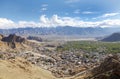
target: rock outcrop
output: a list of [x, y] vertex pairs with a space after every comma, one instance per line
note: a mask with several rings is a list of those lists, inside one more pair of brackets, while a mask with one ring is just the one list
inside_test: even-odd
[[43, 41], [42, 38], [35, 36], [30, 36], [26, 38], [29, 40], [35, 40], [41, 42]]
[[92, 72], [93, 76], [89, 79], [120, 79], [120, 57], [117, 55], [110, 55], [112, 56], [108, 56], [100, 65], [100, 66], [97, 67], [92, 70]]
[[25, 43], [26, 39], [25, 41], [25, 38], [23, 38], [14, 34], [10, 34], [8, 37], [4, 37], [0, 40], [7, 43], [9, 47], [14, 48], [16, 48], [16, 43], [21, 43], [19, 44], [24, 43]]
[[21, 43], [25, 42], [25, 38], [23, 38], [14, 34], [10, 34], [8, 37], [4, 37], [3, 36], [2, 41], [7, 42], [16, 42]]

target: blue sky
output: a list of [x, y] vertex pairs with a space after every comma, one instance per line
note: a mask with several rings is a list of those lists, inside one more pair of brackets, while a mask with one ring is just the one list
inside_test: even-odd
[[[101, 23], [97, 25], [94, 26], [98, 26], [104, 24], [105, 24], [106, 21], [110, 21], [111, 22], [113, 20], [114, 25], [116, 21], [118, 22], [120, 18], [120, 0], [0, 0], [0, 23], [2, 23], [0, 26], [1, 29], [4, 25], [10, 24], [8, 28], [15, 27], [17, 27], [17, 25], [21, 27], [25, 27], [29, 26], [33, 27], [33, 26], [37, 27], [37, 26], [41, 27], [42, 26], [56, 26], [60, 25], [63, 26], [68, 25], [66, 24], [73, 26], [79, 26], [83, 21], [83, 26], [86, 27], [87, 27], [88, 24], [93, 23], [92, 25], [89, 25], [89, 27], [95, 24], [101, 21], [105, 23]], [[109, 24], [108, 24], [105, 26], [114, 26]], [[73, 22], [77, 23], [81, 23], [78, 25], [74, 24], [75, 23]], [[73, 24], [67, 24], [70, 22], [73, 23]], [[64, 24], [63, 21], [66, 21]], [[115, 25], [118, 26], [119, 26], [119, 24]]]

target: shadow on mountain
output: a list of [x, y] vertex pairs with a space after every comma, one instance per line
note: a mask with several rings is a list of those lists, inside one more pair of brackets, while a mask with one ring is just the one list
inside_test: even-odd
[[120, 33], [113, 33], [113, 34], [101, 40], [101, 41], [110, 42], [115, 42], [120, 41]]

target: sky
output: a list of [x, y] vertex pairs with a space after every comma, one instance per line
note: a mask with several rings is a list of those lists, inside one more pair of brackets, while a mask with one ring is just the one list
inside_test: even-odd
[[120, 0], [0, 0], [0, 29], [20, 28], [29, 27], [51, 27], [64, 26], [83, 27], [120, 27]]

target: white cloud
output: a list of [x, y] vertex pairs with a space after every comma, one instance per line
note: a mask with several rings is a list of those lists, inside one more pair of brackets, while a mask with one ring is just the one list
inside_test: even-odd
[[101, 26], [102, 27], [120, 27], [120, 19], [115, 19], [113, 20], [110, 19], [102, 21]]
[[95, 12], [85, 11], [83, 12], [81, 13], [83, 14], [93, 14]]
[[42, 4], [41, 7], [40, 11], [43, 12], [47, 10], [48, 4]]
[[79, 0], [67, 0], [64, 2], [69, 3], [75, 3], [81, 1]]
[[106, 19], [104, 18], [110, 18], [115, 16], [120, 15], [120, 13], [106, 13], [102, 15], [91, 19], [104, 19], [102, 18]]
[[110, 27], [115, 26], [116, 27], [120, 26], [120, 19], [109, 19], [101, 21], [91, 22], [93, 21], [85, 21], [79, 20], [81, 19], [77, 17], [71, 18], [73, 17], [61, 17], [57, 15], [53, 15], [51, 18], [47, 18], [46, 15], [42, 15], [40, 18], [40, 23], [38, 24], [40, 28], [41, 27], [49, 27], [53, 26], [51, 27], [62, 26], [66, 26], [81, 27]]
[[104, 19], [102, 18], [108, 18], [119, 15], [120, 13], [106, 13], [98, 17], [92, 18], [95, 19], [102, 19], [100, 18]]
[[0, 18], [0, 29], [9, 28], [13, 27], [14, 29], [16, 25], [15, 24], [13, 21], [5, 18]]
[[37, 27], [38, 25], [38, 24], [32, 21], [29, 22], [25, 21], [19, 21], [18, 24], [15, 24], [19, 27], [16, 28], [20, 28], [31, 27]]
[[49, 21], [47, 17], [46, 19], [46, 15], [42, 15], [40, 18], [40, 22], [43, 23], [47, 23]]
[[120, 14], [120, 13], [107, 13], [101, 16], [103, 18], [114, 16], [115, 16], [119, 14]]
[[99, 21], [94, 22], [90, 21], [83, 21], [79, 19], [81, 18], [75, 17], [61, 17], [55, 14], [56, 15], [54, 15], [50, 18], [49, 18], [45, 15], [41, 15], [40, 18], [40, 22], [36, 23], [38, 22], [30, 21], [21, 21], [17, 22], [17, 23], [11, 20], [4, 18], [0, 18], [0, 29], [4, 29], [17, 28], [34, 27], [32, 28], [37, 27], [53, 27], [62, 26], [60, 27], [66, 26], [81, 27], [114, 27], [112, 26], [116, 27], [120, 27], [120, 19], [110, 19]]
[[83, 14], [95, 14], [97, 12], [85, 11], [81, 12], [79, 11], [81, 10], [77, 9], [72, 13], [78, 14], [82, 13]]
[[41, 8], [41, 11], [46, 11], [48, 9], [44, 7], [45, 8]]

